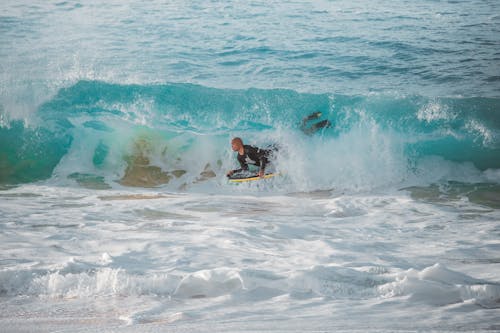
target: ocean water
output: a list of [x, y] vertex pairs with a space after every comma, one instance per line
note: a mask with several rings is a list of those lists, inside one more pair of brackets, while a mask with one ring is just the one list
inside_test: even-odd
[[[500, 331], [500, 24], [500, 3], [486, 0], [454, 1], [159, 1], [2, 1], [0, 10], [0, 332], [349, 332], [433, 331], [438, 332]], [[225, 172], [238, 166], [229, 141], [236, 136], [257, 147], [279, 146], [271, 167], [279, 177], [236, 185], [228, 183]], [[333, 125], [308, 136], [301, 129], [302, 118], [318, 110], [322, 114], [316, 121], [328, 119]]]

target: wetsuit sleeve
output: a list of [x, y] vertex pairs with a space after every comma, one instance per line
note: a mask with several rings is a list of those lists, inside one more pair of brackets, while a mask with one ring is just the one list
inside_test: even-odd
[[259, 166], [260, 167], [260, 171], [265, 171], [265, 167], [269, 162], [268, 157], [270, 153], [271, 152], [265, 149], [260, 149], [256, 147], [252, 146], [245, 146], [245, 150], [246, 154], [251, 160], [255, 161], [255, 165]]
[[258, 161], [257, 165], [260, 166], [260, 171], [263, 172], [266, 170], [266, 166], [269, 161], [267, 158], [269, 157], [269, 151], [265, 149], [260, 149], [256, 148], [255, 151], [255, 156], [257, 161]]
[[248, 169], [248, 165], [246, 162], [245, 155], [239, 155], [238, 153], [237, 159], [240, 165], [240, 169], [237, 169], [233, 170], [233, 173], [237, 173], [243, 171], [247, 171]]

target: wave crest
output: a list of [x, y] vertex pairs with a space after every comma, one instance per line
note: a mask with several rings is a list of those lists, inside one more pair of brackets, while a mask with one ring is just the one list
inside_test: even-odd
[[[170, 184], [178, 188], [211, 179], [222, 182], [226, 170], [235, 166], [228, 143], [234, 135], [244, 137], [247, 143], [258, 145], [277, 143], [286, 148], [274, 164], [293, 177], [297, 189], [317, 189], [344, 186], [352, 188], [384, 186], [448, 168], [448, 163], [471, 164], [471, 174], [474, 170], [500, 169], [500, 100], [488, 98], [427, 98], [420, 96], [393, 97], [376, 95], [356, 96], [299, 93], [291, 90], [241, 90], [219, 89], [187, 84], [141, 85], [123, 85], [94, 81], [80, 81], [74, 85], [60, 90], [52, 99], [40, 106], [30, 125], [21, 121], [1, 122], [0, 140], [8, 144], [1, 145], [0, 184], [31, 182], [56, 176], [60, 179], [69, 179], [87, 187], [106, 188], [118, 183], [127, 186], [149, 187]], [[301, 132], [302, 119], [312, 112], [321, 112], [321, 120], [329, 120], [334, 126], [320, 130], [310, 137]], [[345, 178], [350, 179], [351, 185], [341, 184]]]

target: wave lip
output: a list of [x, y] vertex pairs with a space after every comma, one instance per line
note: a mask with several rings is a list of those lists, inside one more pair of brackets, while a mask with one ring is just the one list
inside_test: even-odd
[[219, 269], [199, 271], [188, 275], [182, 279], [173, 294], [174, 297], [189, 298], [196, 298], [215, 297], [236, 292], [235, 291], [243, 289], [243, 283], [242, 279], [237, 271], [226, 268], [219, 268]]
[[407, 296], [411, 302], [422, 303], [438, 306], [467, 303], [472, 303], [485, 308], [500, 308], [500, 284], [476, 279], [461, 273], [450, 270], [439, 263], [419, 271], [411, 269], [396, 276], [396, 281], [380, 286], [379, 290], [382, 296], [389, 298]]
[[224, 267], [197, 271], [183, 275], [177, 274], [155, 273], [140, 275], [129, 273], [125, 269], [106, 267], [85, 268], [83, 263], [70, 262], [65, 269], [54, 271], [47, 271], [32, 269], [4, 270], [0, 272], [0, 294], [4, 296], [29, 296], [54, 298], [125, 297], [146, 295], [179, 299], [215, 298], [225, 296], [249, 301], [258, 299], [262, 300], [287, 295], [292, 298], [306, 299], [320, 297], [339, 299], [374, 299], [378, 297], [388, 300], [403, 297], [413, 304], [425, 304], [433, 306], [446, 306], [464, 304], [473, 304], [485, 308], [493, 309], [500, 308], [500, 284], [473, 278], [465, 274], [451, 270], [440, 264], [427, 267], [420, 271], [412, 269], [396, 274], [374, 269], [364, 270], [330, 266], [319, 266], [287, 275], [282, 275], [267, 271], [241, 270]]

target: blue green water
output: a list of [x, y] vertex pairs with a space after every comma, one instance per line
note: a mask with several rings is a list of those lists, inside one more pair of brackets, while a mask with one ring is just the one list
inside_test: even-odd
[[[227, 143], [231, 136], [238, 135], [252, 143], [265, 144], [273, 141], [302, 147], [295, 154], [303, 155], [319, 148], [318, 155], [339, 154], [330, 147], [343, 147], [353, 155], [380, 150], [384, 159], [393, 161], [383, 167], [405, 169], [405, 179], [412, 169], [427, 172], [419, 166], [422, 160], [435, 157], [447, 162], [473, 165], [477, 170], [500, 169], [500, 15], [496, 1], [365, 1], [353, 3], [347, 1], [241, 2], [117, 2], [8, 2], [0, 4], [0, 65], [2, 70], [0, 85], [0, 182], [9, 184], [49, 179], [65, 160], [71, 160], [78, 172], [107, 175], [123, 172], [126, 160], [139, 136], [153, 142], [154, 150], [169, 148], [169, 154], [187, 162], [176, 162], [176, 168], [189, 170], [193, 159], [204, 159], [193, 173], [208, 163], [215, 164], [229, 157]], [[302, 118], [317, 110], [333, 123], [332, 127], [317, 134], [323, 143], [305, 143], [298, 128]], [[210, 155], [200, 157], [199, 149], [211, 144]], [[369, 162], [359, 170], [370, 173]], [[160, 168], [168, 168], [164, 161], [156, 161]], [[62, 167], [68, 174], [73, 166]]]

